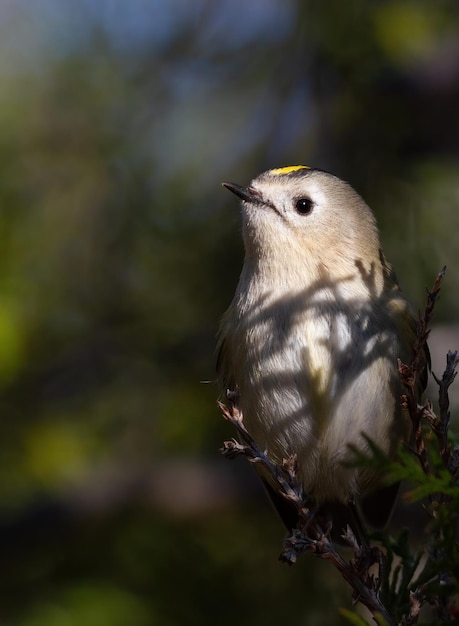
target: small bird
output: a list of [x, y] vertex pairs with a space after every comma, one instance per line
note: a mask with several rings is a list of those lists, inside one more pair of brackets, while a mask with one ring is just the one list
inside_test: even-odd
[[[375, 216], [365, 202], [349, 184], [324, 171], [300, 165], [268, 170], [254, 179], [248, 187], [226, 182], [222, 185], [242, 199], [242, 232], [246, 256], [234, 298], [223, 318], [219, 335], [217, 368], [224, 390], [236, 393], [245, 426], [252, 437], [274, 462], [280, 463], [295, 453], [297, 460], [297, 479], [323, 515], [332, 520], [335, 536], [349, 523], [355, 530], [359, 512], [372, 527], [383, 527], [390, 516], [399, 485], [385, 485], [377, 469], [350, 466], [352, 448], [370, 455], [369, 439], [389, 456], [394, 456], [400, 441], [410, 439], [410, 424], [400, 400], [402, 391], [397, 370], [397, 357], [409, 363], [417, 326], [381, 248]], [[258, 469], [273, 502], [289, 530], [297, 527], [297, 513], [277, 492], [269, 476]]]

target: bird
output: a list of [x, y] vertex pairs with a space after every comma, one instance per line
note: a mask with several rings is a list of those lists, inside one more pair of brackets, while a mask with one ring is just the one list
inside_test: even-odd
[[[222, 388], [228, 396], [235, 397], [248, 433], [275, 464], [296, 455], [296, 479], [322, 515], [331, 522], [335, 537], [341, 537], [348, 524], [361, 536], [361, 517], [372, 528], [383, 528], [391, 516], [399, 485], [388, 485], [377, 468], [352, 464], [353, 452], [370, 455], [372, 444], [391, 459], [395, 457], [400, 441], [410, 441], [410, 421], [401, 401], [402, 390], [397, 368], [397, 358], [409, 363], [418, 324], [399, 286], [393, 270], [382, 251], [376, 219], [368, 205], [349, 183], [326, 171], [301, 165], [271, 169], [257, 176], [248, 186], [227, 182], [221, 184], [241, 200], [242, 232], [245, 256], [235, 295], [221, 322], [217, 347], [217, 371]], [[298, 512], [281, 496], [271, 476], [256, 465], [270, 497], [290, 532], [298, 525]], [[428, 356], [426, 352], [425, 375], [420, 377], [418, 393], [426, 386]]]

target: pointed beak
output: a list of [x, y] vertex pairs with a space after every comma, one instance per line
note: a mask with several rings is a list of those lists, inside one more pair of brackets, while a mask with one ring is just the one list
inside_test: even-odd
[[262, 203], [263, 201], [260, 193], [256, 190], [251, 187], [244, 187], [234, 183], [227, 182], [223, 182], [222, 185], [223, 186], [243, 200], [247, 202], [254, 203]]

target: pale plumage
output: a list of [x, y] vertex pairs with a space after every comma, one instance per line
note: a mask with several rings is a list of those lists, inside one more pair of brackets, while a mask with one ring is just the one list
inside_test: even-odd
[[[223, 320], [220, 335], [218, 369], [225, 389], [238, 388], [240, 408], [247, 428], [257, 443], [279, 462], [296, 452], [298, 460], [298, 476], [307, 492], [319, 503], [349, 503], [382, 488], [380, 477], [374, 471], [345, 467], [351, 445], [368, 452], [367, 435], [387, 454], [393, 454], [401, 438], [408, 438], [408, 423], [400, 408], [400, 386], [396, 366], [397, 356], [408, 362], [416, 325], [381, 250], [375, 218], [363, 200], [348, 184], [325, 172], [302, 167], [269, 170], [254, 180], [247, 189], [227, 182], [226, 187], [241, 198], [245, 260], [234, 299]], [[391, 508], [390, 501], [374, 516], [373, 523], [384, 522]]]

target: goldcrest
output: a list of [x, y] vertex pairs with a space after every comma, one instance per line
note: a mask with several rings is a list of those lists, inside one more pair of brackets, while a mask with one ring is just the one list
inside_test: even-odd
[[[401, 386], [397, 370], [397, 357], [408, 363], [417, 326], [381, 248], [375, 217], [369, 207], [349, 184], [324, 171], [301, 166], [291, 166], [263, 172], [247, 188], [230, 182], [222, 184], [242, 200], [242, 231], [245, 250], [244, 264], [234, 298], [222, 321], [219, 340], [218, 372], [225, 390], [236, 391], [246, 429], [273, 461], [280, 463], [294, 453], [297, 458], [297, 477], [305, 491], [332, 520], [338, 531], [349, 521], [343, 512], [358, 506], [372, 526], [383, 526], [391, 513], [398, 486], [385, 486], [378, 470], [348, 465], [352, 458], [351, 448], [370, 455], [368, 438], [390, 457], [394, 455], [401, 440], [409, 440], [410, 423], [401, 406]], [[288, 527], [295, 527], [295, 513], [277, 493], [269, 475], [261, 473], [271, 497]]]

